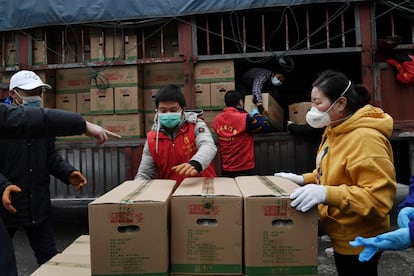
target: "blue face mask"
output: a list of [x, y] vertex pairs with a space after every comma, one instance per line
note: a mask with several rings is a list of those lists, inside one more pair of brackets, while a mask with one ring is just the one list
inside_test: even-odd
[[276, 86], [278, 86], [282, 84], [280, 80], [275, 76], [273, 76], [271, 80], [273, 85]]
[[29, 96], [27, 97], [21, 97], [23, 102], [23, 106], [37, 107], [41, 107], [41, 102], [42, 100], [40, 96]]
[[41, 107], [42, 99], [40, 96], [21, 96], [15, 89], [14, 92], [21, 100], [20, 102], [16, 100], [15, 101], [16, 104], [24, 106], [37, 107]]
[[162, 113], [158, 113], [158, 119], [161, 125], [162, 125], [167, 128], [173, 128], [177, 126], [181, 121], [181, 116], [182, 112], [180, 111], [178, 112], [172, 112]]

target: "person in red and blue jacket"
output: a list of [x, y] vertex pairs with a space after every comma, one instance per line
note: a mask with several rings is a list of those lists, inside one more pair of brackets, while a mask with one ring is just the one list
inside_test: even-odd
[[253, 134], [258, 133], [270, 132], [273, 129], [265, 117], [256, 110], [250, 114], [244, 110], [243, 105], [242, 97], [241, 93], [236, 90], [230, 90], [226, 92], [224, 99], [226, 106], [221, 113], [217, 115], [214, 121], [214, 129], [218, 136], [221, 156], [222, 170], [222, 176], [231, 177], [251, 175], [255, 165]]
[[371, 259], [378, 251], [391, 250], [402, 250], [414, 245], [414, 176], [410, 176], [410, 180], [409, 193], [403, 201], [399, 205], [397, 211], [398, 213], [397, 222], [399, 229], [381, 234], [374, 237], [366, 238], [358, 237], [353, 241], [349, 243], [353, 246], [362, 246], [364, 247], [363, 251], [359, 254], [359, 260], [363, 262]]
[[161, 88], [155, 97], [155, 104], [157, 111], [152, 129], [147, 134], [147, 139], [144, 147], [140, 164], [135, 179], [151, 179], [156, 176], [162, 179], [171, 179], [177, 181], [177, 186], [181, 183], [184, 178], [194, 176], [211, 177], [215, 177], [216, 173], [212, 162], [216, 154], [217, 150], [213, 137], [206, 124], [195, 112], [185, 112], [185, 99], [184, 95], [179, 87], [175, 85], [168, 85]]

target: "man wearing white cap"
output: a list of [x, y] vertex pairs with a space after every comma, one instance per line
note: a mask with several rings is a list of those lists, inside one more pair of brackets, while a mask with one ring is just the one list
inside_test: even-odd
[[[12, 105], [0, 104], [0, 139], [23, 138], [32, 138], [58, 136], [78, 135], [83, 133], [88, 136], [96, 139], [98, 144], [102, 144], [107, 141], [109, 137], [120, 138], [120, 136], [97, 125], [84, 120], [80, 115], [76, 113], [53, 109], [31, 108], [25, 108]], [[2, 275], [17, 276], [17, 267], [11, 239], [0, 217], [0, 271]]]
[[9, 91], [10, 96], [6, 101], [6, 103], [12, 103], [16, 105], [33, 106], [40, 107], [41, 100], [41, 95], [43, 91], [43, 88], [51, 89], [52, 87], [48, 84], [43, 83], [39, 76], [32, 71], [22, 70], [13, 75], [10, 80]]
[[[0, 206], [0, 216], [12, 238], [20, 226], [25, 230], [39, 265], [43, 264], [57, 253], [51, 224], [49, 220], [50, 206], [50, 193], [49, 189], [50, 179], [50, 174], [67, 184], [71, 184], [76, 191], [88, 183], [86, 178], [68, 162], [61, 157], [55, 149], [55, 138], [39, 138], [37, 139], [13, 139], [0, 141], [0, 193], [2, 197], [2, 206]], [[10, 104], [37, 107], [41, 106], [41, 96], [43, 87], [51, 89], [50, 85], [44, 83], [34, 72], [23, 70], [13, 75], [10, 81]]]

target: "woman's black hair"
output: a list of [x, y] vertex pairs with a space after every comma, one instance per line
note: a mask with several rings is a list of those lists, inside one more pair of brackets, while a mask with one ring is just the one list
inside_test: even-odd
[[178, 102], [181, 108], [184, 108], [186, 104], [185, 101], [185, 97], [183, 93], [182, 92], [181, 88], [176, 85], [166, 85], [161, 88], [158, 92], [155, 97], [155, 105], [157, 109], [160, 102]]
[[322, 91], [327, 98], [331, 101], [331, 103], [335, 102], [338, 98], [342, 96], [347, 99], [347, 105], [346, 109], [351, 113], [353, 113], [365, 105], [370, 103], [370, 92], [365, 86], [361, 85], [352, 85], [352, 84], [348, 87], [350, 80], [342, 73], [337, 71], [331, 70], [326, 70], [319, 74], [317, 78], [312, 85]]
[[238, 106], [242, 97], [240, 92], [236, 90], [230, 90], [226, 92], [224, 98], [226, 107], [234, 107]]

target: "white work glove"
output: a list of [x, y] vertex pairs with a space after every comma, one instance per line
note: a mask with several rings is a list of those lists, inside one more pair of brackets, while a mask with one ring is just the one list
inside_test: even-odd
[[299, 211], [305, 212], [317, 205], [325, 202], [326, 198], [326, 188], [323, 186], [315, 184], [308, 184], [304, 186], [296, 189], [295, 189], [289, 197], [293, 200], [290, 205], [290, 206], [295, 208]]
[[280, 172], [278, 173], [274, 173], [274, 176], [276, 176], [288, 179], [294, 182], [299, 185], [303, 185], [304, 183], [304, 179], [303, 175], [299, 175], [291, 173]]

